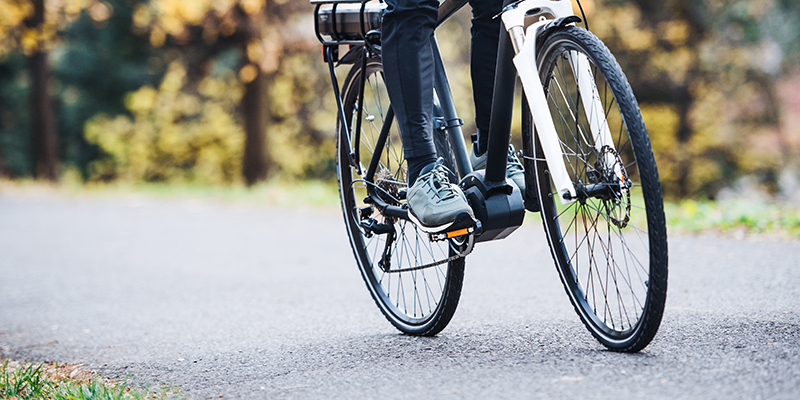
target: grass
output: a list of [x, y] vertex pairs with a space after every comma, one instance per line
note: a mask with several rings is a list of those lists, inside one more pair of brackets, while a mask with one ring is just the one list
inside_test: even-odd
[[[777, 202], [765, 202], [760, 200], [738, 199], [717, 201], [679, 200], [665, 200], [664, 205], [667, 225], [670, 234], [681, 234], [688, 235], [709, 234], [734, 237], [740, 239], [746, 237], [756, 237], [785, 240], [800, 240], [800, 205]], [[642, 196], [632, 196], [633, 209], [631, 215], [631, 224], [644, 228], [646, 224], [645, 214], [640, 211], [644, 209], [644, 202]], [[563, 205], [556, 201], [558, 213], [564, 212], [575, 205]]]
[[665, 211], [667, 218], [667, 223], [672, 232], [695, 234], [706, 233], [718, 233], [737, 236], [763, 236], [787, 239], [800, 239], [800, 206], [783, 203], [767, 203], [753, 200], [739, 199], [740, 200], [710, 201], [702, 201], [686, 200], [678, 202], [665, 202]]
[[81, 400], [85, 399], [100, 400], [126, 400], [163, 399], [176, 397], [178, 393], [173, 390], [163, 390], [157, 394], [150, 393], [128, 386], [126, 382], [118, 383], [112, 380], [105, 379], [74, 364], [43, 363], [39, 364], [25, 364], [14, 361], [4, 360], [0, 367], [0, 399], [12, 400], [41, 399], [64, 400]]
[[73, 181], [65, 181], [58, 184], [52, 184], [31, 180], [0, 180], [0, 195], [4, 192], [14, 192], [24, 195], [53, 195], [75, 197], [92, 196], [99, 197], [142, 196], [163, 199], [188, 199], [228, 203], [296, 209], [297, 208], [339, 208], [339, 200], [336, 182], [310, 181], [290, 181], [275, 179], [249, 187], [241, 185], [221, 186], [207, 186], [187, 184], [145, 183], [128, 184], [124, 183], [92, 184], [84, 184]]
[[[242, 186], [211, 186], [164, 184], [83, 184], [70, 179], [56, 185], [29, 180], [0, 180], [0, 192], [14, 192], [23, 196], [55, 195], [77, 197], [87, 196], [110, 197], [140, 196], [164, 199], [187, 199], [237, 204], [295, 209], [310, 208], [339, 209], [339, 199], [336, 182], [308, 181], [292, 182], [275, 179], [249, 188]], [[687, 234], [714, 234], [732, 236], [740, 238], [744, 236], [796, 240], [800, 239], [800, 206], [777, 202], [769, 203], [754, 200], [740, 199], [721, 201], [699, 201], [693, 200], [665, 201], [665, 210], [670, 233]], [[634, 222], [641, 225], [644, 221], [634, 215]], [[641, 204], [640, 199], [633, 198], [635, 204]]]

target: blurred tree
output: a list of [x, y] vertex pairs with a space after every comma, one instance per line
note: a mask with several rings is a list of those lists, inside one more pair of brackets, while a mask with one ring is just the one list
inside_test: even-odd
[[[57, 33], [79, 17], [82, 11], [87, 8], [95, 9], [104, 4], [99, 0], [68, 0], [46, 3], [42, 0], [8, 0], [0, 3], [0, 63], [6, 60], [12, 52], [21, 52], [27, 57], [28, 81], [28, 95], [30, 108], [32, 148], [34, 166], [33, 171], [36, 177], [57, 181], [59, 175], [58, 166], [58, 137], [51, 88], [52, 84], [48, 54], [59, 42]], [[5, 115], [6, 124], [14, 120], [13, 116]]]
[[[800, 7], [796, 2], [771, 0], [669, 0], [661, 2], [642, 0], [583, 0], [589, 11], [590, 27], [614, 52], [627, 74], [637, 96], [649, 127], [660, 168], [665, 192], [677, 197], [698, 196], [713, 197], [722, 188], [744, 174], [758, 174], [773, 187], [777, 170], [788, 161], [781, 150], [780, 117], [775, 85], [780, 72], [792, 64], [790, 55], [796, 55], [797, 41], [800, 37]], [[776, 143], [770, 148], [765, 148], [765, 143]]]
[[245, 88], [241, 106], [246, 134], [243, 167], [243, 174], [247, 183], [252, 184], [267, 177], [268, 173], [276, 166], [267, 145], [266, 131], [273, 121], [270, 90], [275, 85], [276, 77], [280, 74], [281, 62], [295, 53], [309, 50], [309, 44], [304, 45], [291, 37], [292, 29], [286, 29], [293, 16], [301, 11], [309, 11], [309, 5], [305, 2], [290, 2], [286, 0], [233, 0], [224, 2], [207, 0], [188, 2], [177, 0], [153, 0], [148, 3], [140, 5], [134, 16], [135, 25], [144, 32], [148, 33], [151, 43], [157, 47], [163, 45], [169, 37], [177, 45], [197, 47], [199, 43], [205, 43], [208, 47], [199, 57], [197, 65], [203, 65], [204, 61], [226, 48], [234, 47], [241, 51], [244, 61], [237, 74]]
[[86, 139], [99, 146], [103, 153], [89, 166], [89, 178], [93, 180], [116, 180], [130, 183], [159, 181], [177, 183], [195, 183], [213, 185], [240, 182], [244, 134], [240, 125], [235, 122], [235, 109], [242, 96], [242, 88], [232, 71], [223, 68], [219, 74], [203, 77], [197, 85], [190, 85], [186, 69], [180, 60], [171, 63], [163, 79], [157, 87], [146, 85], [126, 96], [125, 105], [131, 116], [98, 114], [85, 124]]
[[9, 177], [33, 175], [33, 157], [32, 144], [30, 139], [32, 134], [28, 90], [28, 80], [26, 60], [23, 54], [5, 55], [5, 61], [0, 64], [0, 153], [3, 157], [2, 174]]
[[[244, 180], [251, 184], [275, 172], [291, 178], [333, 178], [335, 102], [312, 28], [311, 6], [307, 1], [265, 0], [45, 0], [43, 20], [38, 24], [34, 0], [0, 0], [0, 169], [10, 176], [43, 175], [49, 168], [39, 168], [32, 140], [33, 124], [47, 121], [40, 116], [46, 107], [32, 106], [38, 89], [50, 87], [58, 136], [56, 151], [66, 172], [77, 169], [92, 180], [172, 181], [222, 184]], [[666, 0], [660, 3], [641, 0], [582, 0], [592, 30], [608, 44], [622, 65], [640, 101], [660, 167], [665, 193], [677, 197], [712, 196], [744, 175], [756, 175], [773, 188], [780, 168], [800, 155], [798, 131], [784, 114], [798, 90], [777, 87], [779, 81], [800, 88], [800, 3], [792, 0]], [[468, 7], [437, 32], [461, 116], [471, 125], [472, 109], [469, 75]], [[41, 49], [53, 65], [49, 81], [39, 75], [37, 88], [27, 58]], [[145, 107], [149, 98], [158, 106]]]
[[127, 94], [144, 86], [158, 85], [171, 62], [181, 55], [173, 49], [154, 49], [147, 38], [132, 34], [132, 16], [136, 4], [128, 0], [107, 0], [90, 8], [72, 23], [59, 32], [60, 44], [53, 51], [53, 73], [60, 142], [66, 168], [76, 168], [86, 177], [94, 176], [90, 169], [93, 162], [102, 156], [102, 150], [94, 143], [88, 142], [84, 134], [84, 126], [94, 115], [130, 113], [125, 102]]
[[28, 31], [37, 36], [35, 43], [27, 49], [28, 57], [28, 67], [30, 76], [31, 88], [30, 102], [33, 116], [33, 143], [36, 166], [35, 177], [58, 181], [58, 170], [57, 137], [55, 120], [49, 86], [50, 72], [46, 51], [43, 45], [42, 38], [37, 37], [44, 33], [45, 23], [45, 13], [44, 0], [32, 0], [33, 10], [25, 21], [25, 25]]

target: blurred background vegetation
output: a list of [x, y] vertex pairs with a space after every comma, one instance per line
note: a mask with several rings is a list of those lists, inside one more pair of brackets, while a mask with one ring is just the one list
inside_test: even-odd
[[[78, 180], [82, 182], [157, 183], [238, 186], [276, 177], [287, 180], [335, 180], [334, 151], [335, 100], [313, 27], [312, 6], [305, 0], [0, 0], [0, 175], [12, 179]], [[650, 132], [666, 195], [676, 199], [714, 199], [748, 192], [800, 204], [800, 3], [793, 0], [582, 0], [591, 30], [604, 40], [623, 66], [639, 100]], [[468, 6], [437, 33], [467, 134], [474, 131], [468, 60], [470, 12]]]

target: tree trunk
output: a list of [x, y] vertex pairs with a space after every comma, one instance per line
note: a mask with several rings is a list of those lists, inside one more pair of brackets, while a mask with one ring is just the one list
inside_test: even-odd
[[[57, 135], [53, 108], [49, 90], [49, 68], [46, 52], [41, 49], [41, 42], [35, 53], [28, 57], [28, 65], [31, 88], [30, 92], [31, 106], [31, 114], [33, 118], [33, 143], [35, 166], [35, 176], [57, 182], [58, 175]], [[44, 23], [44, 0], [34, 0], [34, 14], [27, 22], [27, 27], [38, 30]]]
[[267, 112], [269, 108], [269, 100], [266, 91], [266, 84], [267, 78], [263, 72], [258, 71], [257, 77], [245, 85], [245, 93], [242, 100], [242, 109], [244, 114], [246, 135], [243, 165], [243, 175], [248, 186], [266, 179], [271, 165], [271, 161], [266, 146], [266, 128]]
[[2, 152], [0, 152], [0, 179], [8, 177], [7, 176], [6, 169], [2, 154]]

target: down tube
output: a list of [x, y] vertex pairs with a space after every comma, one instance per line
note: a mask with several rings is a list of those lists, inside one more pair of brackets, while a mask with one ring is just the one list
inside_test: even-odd
[[438, 95], [444, 118], [448, 127], [446, 129], [455, 158], [461, 179], [473, 171], [472, 169], [462, 131], [461, 126], [461, 121], [458, 117], [447, 78], [436, 38], [434, 36], [432, 42], [432, 48], [434, 57], [435, 75], [435, 90]]

